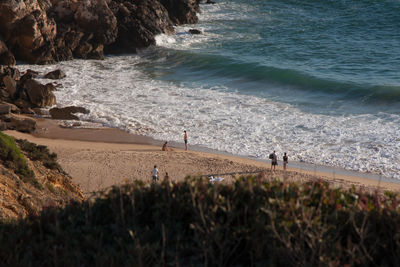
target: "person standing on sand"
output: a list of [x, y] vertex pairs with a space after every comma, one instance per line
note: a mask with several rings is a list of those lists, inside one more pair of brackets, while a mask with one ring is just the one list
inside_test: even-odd
[[275, 170], [277, 165], [278, 165], [276, 151], [272, 151], [274, 152], [270, 155], [271, 163], [271, 171], [272, 169]]
[[288, 157], [286, 152], [285, 151], [283, 158], [283, 168], [285, 171], [288, 163]]
[[186, 130], [184, 130], [184, 137], [185, 149], [187, 152], [188, 148], [188, 138]]
[[166, 172], [164, 177], [164, 181], [168, 181], [169, 179], [169, 177], [168, 172]]
[[154, 165], [154, 167], [152, 171], [152, 176], [153, 182], [157, 181], [158, 179], [158, 170], [156, 165]]

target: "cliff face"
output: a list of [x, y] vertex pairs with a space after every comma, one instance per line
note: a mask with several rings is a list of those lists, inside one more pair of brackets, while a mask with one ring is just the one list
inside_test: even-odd
[[35, 64], [43, 64], [75, 58], [87, 58], [100, 59], [104, 58], [104, 49], [115, 52], [121, 51], [125, 53], [134, 51], [138, 48], [146, 47], [155, 43], [154, 36], [161, 33], [173, 33], [173, 24], [196, 23], [197, 19], [196, 13], [199, 9], [199, 0], [193, 0], [54, 0], [2, 0], [0, 4], [0, 65], [15, 65], [15, 59]]
[[[43, 209], [63, 206], [71, 201], [82, 201], [84, 197], [79, 187], [73, 184], [70, 177], [62, 171], [58, 164], [54, 161], [55, 155], [49, 154], [47, 148], [41, 147], [25, 141], [20, 141], [20, 146], [24, 146], [26, 151], [22, 150], [22, 154], [18, 152], [19, 148], [13, 143], [12, 138], [0, 133], [0, 220], [7, 219], [24, 217], [32, 215], [37, 215]], [[14, 156], [9, 155], [14, 154]]]

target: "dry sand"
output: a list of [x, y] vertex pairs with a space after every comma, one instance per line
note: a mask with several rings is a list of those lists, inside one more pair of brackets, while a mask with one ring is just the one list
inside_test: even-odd
[[[225, 178], [224, 182], [232, 181], [235, 175], [222, 175], [226, 173], [249, 172], [263, 172], [266, 178], [274, 178], [294, 180], [324, 179], [336, 186], [349, 187], [353, 185], [363, 187], [367, 190], [375, 190], [378, 186], [378, 181], [366, 178], [344, 175], [334, 175], [330, 173], [308, 171], [290, 168], [290, 163], [287, 171], [283, 172], [280, 165], [278, 170], [271, 173], [269, 163], [261, 162], [241, 157], [194, 151], [186, 151], [175, 147], [173, 151], [161, 151], [162, 143], [145, 137], [132, 135], [116, 129], [82, 129], [62, 128], [58, 126], [56, 121], [38, 119], [38, 131], [31, 135], [13, 131], [5, 131], [6, 134], [22, 139], [26, 139], [35, 143], [48, 146], [50, 150], [58, 154], [58, 161], [65, 171], [71, 175], [73, 182], [79, 185], [86, 194], [112, 186], [138, 179], [142, 180], [151, 181], [151, 172], [155, 164], [158, 168], [162, 179], [167, 171], [171, 180], [180, 180], [189, 175], [217, 175]], [[400, 191], [400, 183], [380, 182], [379, 188], [396, 191]]]

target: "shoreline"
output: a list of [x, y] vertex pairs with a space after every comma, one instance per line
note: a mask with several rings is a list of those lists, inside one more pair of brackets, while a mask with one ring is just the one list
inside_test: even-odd
[[369, 191], [373, 191], [377, 189], [400, 191], [400, 181], [383, 178], [379, 181], [379, 176], [314, 165], [307, 166], [303, 163], [289, 162], [288, 170], [284, 173], [281, 162], [276, 172], [270, 172], [270, 162], [252, 158], [234, 155], [197, 146], [190, 146], [188, 151], [184, 151], [184, 145], [179, 143], [171, 142], [173, 151], [161, 151], [162, 142], [149, 137], [131, 134], [119, 129], [109, 128], [63, 128], [58, 125], [58, 121], [42, 118], [36, 119], [38, 125], [37, 130], [32, 134], [26, 134], [14, 131], [5, 131], [9, 135], [39, 144], [48, 146], [51, 152], [57, 153], [59, 162], [65, 171], [70, 174], [74, 183], [79, 185], [86, 194], [138, 179], [141, 180], [150, 181], [150, 173], [154, 164], [159, 166], [161, 180], [164, 176], [165, 172], [169, 172], [169, 177], [174, 180], [180, 180], [189, 175], [218, 175], [225, 178], [224, 182], [228, 182], [233, 179], [231, 175], [220, 175], [226, 173], [251, 172], [263, 172], [267, 178], [281, 178], [295, 181], [302, 180], [322, 179], [336, 186], [348, 187], [355, 186], [362, 187]]
[[[38, 128], [46, 128], [48, 131], [41, 131], [33, 133], [33, 136], [45, 138], [71, 140], [125, 144], [139, 144], [157, 146], [161, 147], [166, 140], [158, 140], [148, 136], [129, 133], [121, 129], [105, 127], [97, 128], [63, 128], [58, 125], [57, 120], [53, 120], [44, 118], [37, 119]], [[299, 170], [303, 170], [309, 172], [330, 174], [334, 176], [339, 175], [351, 176], [368, 179], [378, 182], [380, 181], [400, 184], [400, 179], [385, 177], [381, 175], [373, 173], [365, 173], [333, 166], [323, 165], [294, 161], [289, 161], [292, 169]], [[270, 160], [265, 160], [243, 155], [236, 155], [225, 151], [221, 151], [209, 148], [199, 145], [189, 145], [190, 151], [195, 151], [240, 158], [261, 162], [268, 165], [270, 164]], [[176, 149], [184, 149], [184, 142], [180, 143], [173, 141], [168, 141], [170, 147]], [[278, 160], [279, 168], [283, 166], [282, 160]], [[97, 132], [98, 134], [95, 138], [92, 132]], [[74, 131], [70, 133], [69, 131]]]

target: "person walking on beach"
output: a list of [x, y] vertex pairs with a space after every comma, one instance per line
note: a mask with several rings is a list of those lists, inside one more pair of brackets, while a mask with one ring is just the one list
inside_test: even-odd
[[188, 148], [188, 138], [186, 130], [184, 130], [184, 137], [185, 149], [187, 152]]
[[156, 165], [154, 165], [154, 167], [152, 171], [152, 176], [153, 182], [158, 181], [158, 174], [159, 172]]
[[275, 170], [277, 165], [278, 165], [276, 151], [274, 150], [272, 154], [271, 153], [269, 157], [271, 160], [271, 170]]
[[283, 158], [283, 170], [287, 170], [286, 169], [288, 162], [288, 157], [286, 152], [285, 151]]

